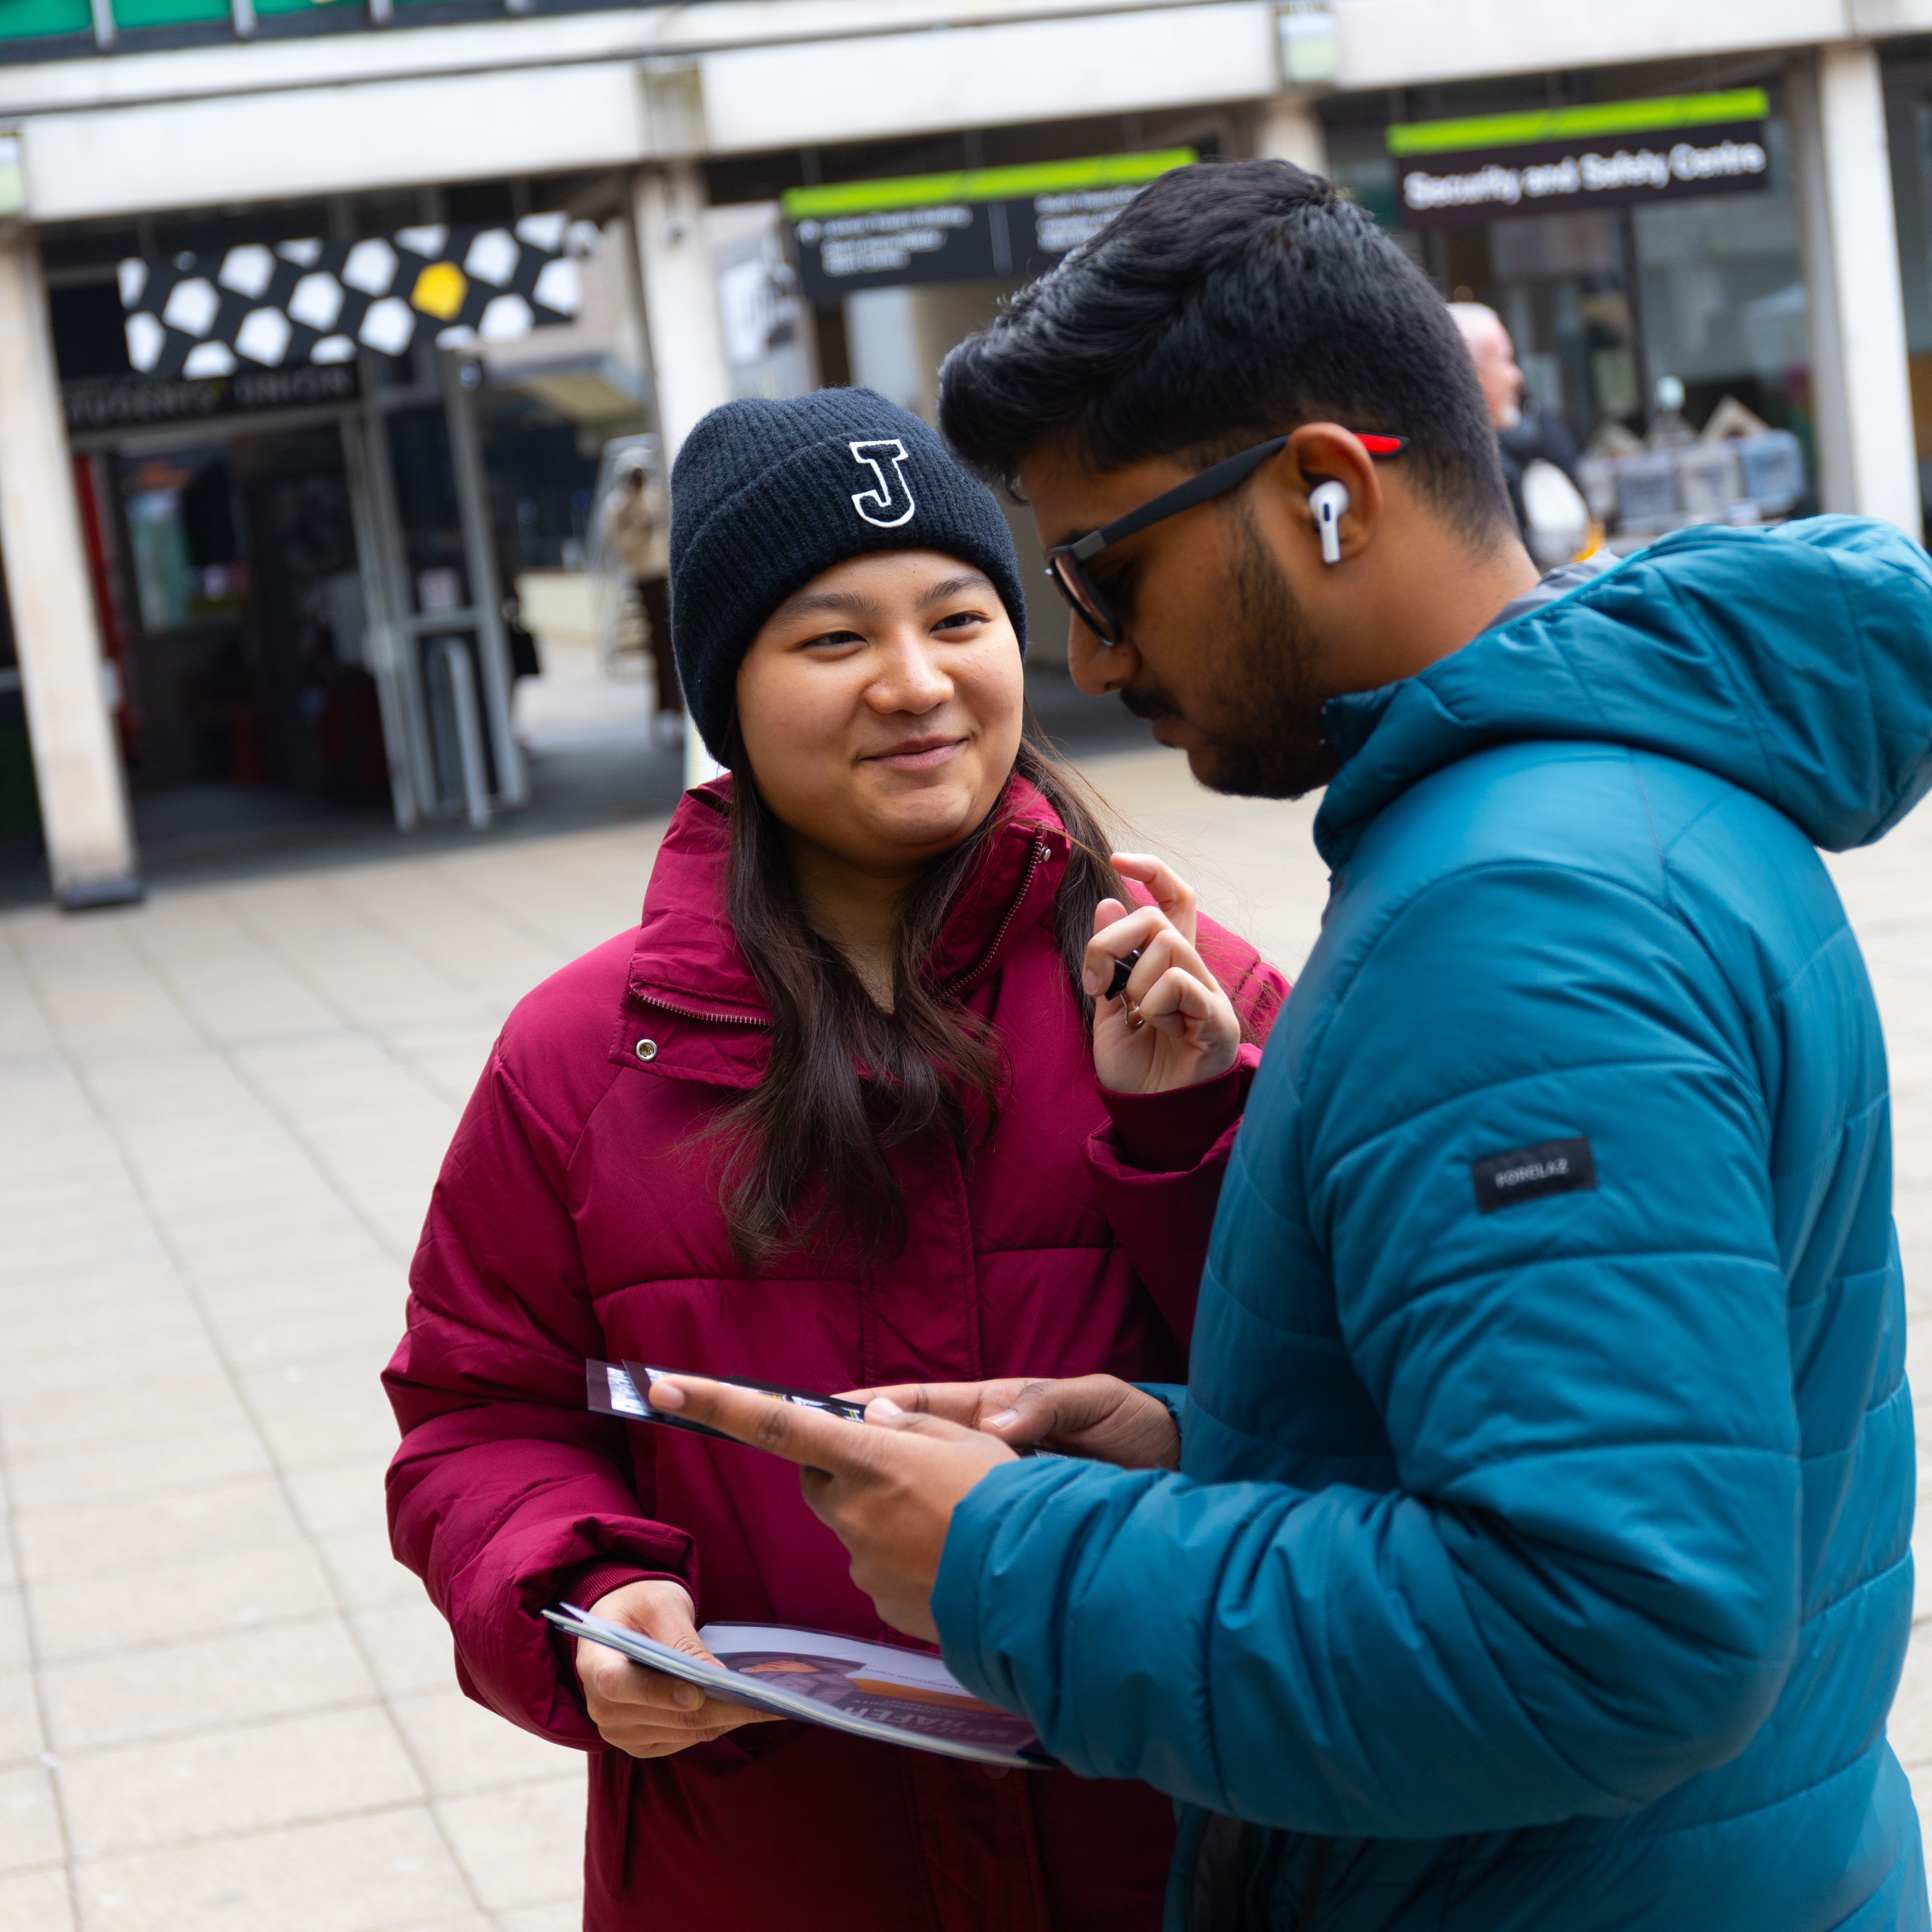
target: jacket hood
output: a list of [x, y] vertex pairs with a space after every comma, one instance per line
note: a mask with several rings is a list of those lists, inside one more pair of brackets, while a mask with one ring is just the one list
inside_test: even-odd
[[1316, 844], [1331, 866], [1345, 864], [1368, 824], [1394, 798], [1435, 770], [1492, 745], [1522, 740], [1586, 740], [1622, 743], [1704, 768], [1766, 800], [1826, 849], [1840, 851], [1880, 838], [1932, 787], [1932, 559], [1890, 525], [1832, 516], [1763, 531], [1701, 526], [1670, 536], [1567, 595], [1492, 629], [1411, 679], [1331, 701], [1324, 713], [1330, 738], [1345, 760], [1316, 817]]

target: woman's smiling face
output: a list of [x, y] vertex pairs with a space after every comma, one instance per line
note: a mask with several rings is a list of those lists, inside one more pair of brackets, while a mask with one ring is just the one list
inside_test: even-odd
[[878, 552], [848, 560], [816, 576], [780, 605], [759, 631], [738, 672], [736, 712], [746, 752], [765, 805], [788, 830], [862, 871], [890, 875], [914, 868], [966, 839], [990, 812], [1012, 770], [1022, 734], [1024, 670], [1014, 628], [992, 581], [976, 566], [937, 552]]

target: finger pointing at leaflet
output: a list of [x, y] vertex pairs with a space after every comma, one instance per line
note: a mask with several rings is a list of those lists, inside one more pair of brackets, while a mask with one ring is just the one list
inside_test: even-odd
[[662, 1376], [651, 1384], [649, 1400], [659, 1409], [677, 1414], [800, 1465], [802, 1490], [808, 1506], [841, 1538], [850, 1555], [852, 1580], [873, 1600], [882, 1619], [910, 1634], [936, 1640], [929, 1600], [953, 1510], [959, 1500], [997, 1464], [1016, 1460], [1012, 1449], [989, 1435], [926, 1414], [908, 1414], [890, 1401], [874, 1400], [863, 1425], [778, 1402], [758, 1394], [695, 1377]]
[[716, 1429], [747, 1444], [827, 1474], [855, 1473], [866, 1467], [862, 1436], [848, 1421], [749, 1390], [700, 1378], [658, 1376], [650, 1383], [649, 1399], [653, 1407]]

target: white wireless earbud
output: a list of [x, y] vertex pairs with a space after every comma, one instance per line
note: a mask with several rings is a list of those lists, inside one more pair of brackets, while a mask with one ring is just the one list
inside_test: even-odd
[[1342, 560], [1338, 523], [1351, 507], [1351, 496], [1346, 485], [1332, 479], [1318, 484], [1310, 494], [1309, 502], [1318, 534], [1323, 563], [1336, 565]]

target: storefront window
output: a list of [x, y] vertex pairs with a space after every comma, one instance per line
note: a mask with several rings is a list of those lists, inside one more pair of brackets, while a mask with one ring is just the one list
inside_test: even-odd
[[1702, 425], [1724, 396], [1732, 396], [1773, 426], [1809, 430], [1809, 356], [1807, 305], [1792, 187], [1787, 124], [1775, 117], [1766, 124], [1772, 168], [1769, 188], [1761, 194], [1676, 202], [1632, 210], [1642, 284], [1642, 327], [1651, 380], [1674, 375], [1685, 386], [1684, 414], [1694, 425]]
[[1762, 88], [1488, 114], [1479, 99], [1466, 118], [1332, 130], [1330, 158], [1336, 182], [1397, 236], [1448, 299], [1490, 306], [1508, 329], [1524, 378], [1524, 409], [1548, 420], [1551, 431], [1505, 434], [1568, 470], [1596, 519], [1622, 548], [1687, 521], [1774, 518], [1803, 506], [1811, 464], [1808, 320], [1791, 177], [1788, 124]]

